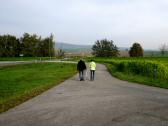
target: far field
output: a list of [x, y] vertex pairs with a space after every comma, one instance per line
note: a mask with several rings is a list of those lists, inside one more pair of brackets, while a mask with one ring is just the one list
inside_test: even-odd
[[10, 66], [0, 67], [0, 112], [2, 112], [23, 102], [33, 97], [50, 88], [56, 85], [70, 77], [76, 73], [76, 64], [55, 63], [54, 63], [35, 63], [37, 64], [18, 65]]

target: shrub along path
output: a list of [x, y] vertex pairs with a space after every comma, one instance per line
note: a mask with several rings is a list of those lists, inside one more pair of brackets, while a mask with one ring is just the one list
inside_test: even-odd
[[60, 85], [51, 89], [40, 95], [0, 115], [0, 126], [113, 126], [134, 126], [138, 125], [143, 126], [168, 126], [168, 90], [159, 88], [151, 87], [146, 86], [119, 80], [111, 76], [107, 71], [104, 65], [97, 65], [96, 77], [96, 81], [91, 81], [87, 80], [82, 82], [77, 80], [78, 75], [75, 76], [67, 80]]

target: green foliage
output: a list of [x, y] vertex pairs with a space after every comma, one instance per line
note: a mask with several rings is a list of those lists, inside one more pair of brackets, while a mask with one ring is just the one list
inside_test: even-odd
[[114, 45], [112, 40], [110, 41], [106, 39], [101, 40], [100, 41], [98, 40], [96, 41], [92, 48], [93, 52], [93, 56], [94, 55], [97, 57], [116, 57], [120, 54], [119, 53], [118, 49], [116, 45]]
[[94, 58], [95, 61], [98, 62], [107, 64], [107, 66], [109, 70], [112, 74], [113, 75], [121, 79], [127, 80], [130, 81], [137, 82], [149, 85], [154, 86], [165, 88], [168, 88], [168, 58], [161, 57], [155, 58], [157, 57], [151, 58], [153, 57], [149, 57], [147, 58]]
[[37, 45], [40, 40], [37, 36], [38, 35], [33, 34], [35, 35], [30, 35], [27, 33], [26, 32], [23, 36], [23, 38], [21, 39], [23, 47], [22, 45], [22, 54], [24, 54], [24, 56], [29, 56], [27, 57], [34, 56], [36, 55], [36, 51], [38, 47]]
[[12, 66], [0, 67], [0, 112], [4, 111], [28, 99], [37, 95], [51, 87], [57, 85], [62, 81], [68, 78], [74, 74], [76, 73], [76, 64], [55, 63], [54, 63], [35, 63], [37, 64], [20, 65]]
[[168, 84], [167, 84], [168, 82], [165, 80], [159, 81], [161, 80], [153, 79], [149, 78], [151, 77], [143, 76], [131, 73], [120, 72], [116, 70], [116, 69], [113, 65], [109, 64], [108, 64], [106, 65], [110, 73], [114, 76], [122, 80], [126, 80], [132, 82], [134, 82], [147, 85], [152, 86], [160, 87], [163, 88], [167, 88], [168, 90]]
[[165, 66], [159, 63], [150, 61], [119, 61], [112, 64], [115, 64], [117, 70], [121, 72], [123, 72], [135, 74], [143, 76], [145, 76], [149, 77], [153, 79], [163, 80], [167, 80], [168, 82], [168, 68]]
[[134, 43], [130, 49], [129, 53], [130, 55], [130, 57], [143, 57], [143, 49], [139, 43]]
[[19, 56], [21, 50], [20, 45], [19, 38], [18, 40], [15, 36], [9, 35], [3, 35], [5, 36], [0, 36], [0, 57], [7, 57], [7, 56], [11, 57], [15, 57]]
[[31, 35], [27, 33], [24, 33], [23, 37], [19, 38], [17, 38], [14, 36], [10, 35], [6, 35], [0, 36], [0, 57], [18, 57], [22, 54], [25, 57], [32, 57], [37, 56], [41, 57], [54, 56], [55, 52], [54, 51], [54, 44], [55, 44], [53, 39], [53, 35], [51, 33], [51, 36], [43, 39], [35, 34]]

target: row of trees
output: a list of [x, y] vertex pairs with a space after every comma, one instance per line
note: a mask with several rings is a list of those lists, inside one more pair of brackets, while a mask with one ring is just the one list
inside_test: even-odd
[[31, 35], [27, 33], [24, 33], [22, 37], [18, 38], [16, 36], [10, 35], [0, 35], [0, 57], [16, 57], [23, 56], [28, 57], [37, 56], [41, 57], [52, 56], [55, 54], [54, 49], [55, 43], [53, 39], [53, 35], [51, 34], [49, 37], [43, 38], [41, 36], [37, 36], [36, 34]]
[[[104, 40], [97, 40], [93, 46], [92, 48], [93, 52], [92, 51], [93, 55], [94, 55], [98, 57], [115, 57], [119, 56], [119, 51], [117, 46], [116, 46], [112, 40], [102, 39]], [[143, 55], [143, 51], [144, 53], [143, 49], [139, 43], [134, 43], [130, 49], [129, 52], [130, 57], [142, 57]]]

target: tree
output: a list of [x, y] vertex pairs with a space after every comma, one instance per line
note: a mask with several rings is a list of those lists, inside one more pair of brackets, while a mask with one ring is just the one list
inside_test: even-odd
[[19, 56], [21, 49], [20, 50], [20, 45], [19, 38], [18, 40], [15, 36], [9, 35], [2, 35], [4, 36], [0, 36], [0, 56], [3, 57], [15, 57]]
[[129, 51], [130, 57], [143, 57], [143, 49], [139, 43], [134, 43], [130, 49]]
[[36, 34], [30, 35], [28, 33], [24, 33], [23, 38], [21, 38], [22, 44], [23, 44], [23, 48], [22, 53], [23, 51], [24, 56], [37, 56], [37, 50], [39, 47], [38, 46], [40, 42], [40, 40]]
[[102, 39], [104, 40], [97, 40], [95, 43], [92, 48], [93, 52], [92, 51], [93, 55], [94, 55], [98, 57], [117, 57], [119, 54], [118, 47], [112, 43], [114, 43], [112, 40], [110, 41], [106, 39]]
[[49, 55], [50, 57], [55, 55], [55, 43], [53, 34], [51, 34], [49, 38], [49, 50], [50, 54]]
[[3, 57], [16, 57], [21, 55], [22, 53], [24, 57], [25, 56], [31, 56], [29, 57], [36, 56], [50, 56], [50, 57], [55, 55], [55, 51], [54, 46], [55, 44], [53, 39], [53, 35], [51, 33], [50, 37], [47, 37], [43, 39], [35, 34], [31, 35], [27, 33], [25, 33], [24, 32], [23, 37], [19, 38], [19, 39], [14, 36], [10, 35], [0, 35], [0, 56]]
[[53, 35], [51, 33], [50, 37], [48, 37], [42, 40], [43, 45], [42, 43], [43, 46], [42, 47], [43, 53], [44, 55], [42, 56], [50, 56], [50, 57], [55, 55], [55, 48], [54, 50], [55, 43], [53, 39]]
[[53, 39], [53, 35], [51, 33], [50, 37], [47, 37], [43, 39], [42, 40], [41, 36], [39, 37], [35, 34], [31, 35], [27, 33], [25, 33], [21, 39], [22, 48], [22, 52], [24, 55], [25, 56], [44, 56], [42, 57], [51, 56], [49, 57], [54, 56], [55, 52], [54, 51], [54, 46], [55, 44]]
[[163, 44], [159, 47], [161, 48], [159, 48], [162, 55], [163, 57], [166, 52], [167, 50], [168, 52], [168, 47], [166, 43]]

